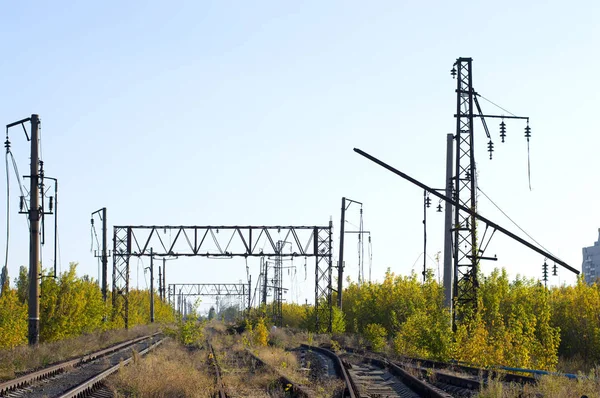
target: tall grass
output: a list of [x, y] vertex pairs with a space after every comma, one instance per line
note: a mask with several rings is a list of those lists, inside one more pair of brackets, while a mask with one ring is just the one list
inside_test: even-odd
[[134, 356], [134, 361], [127, 366], [122, 368], [108, 383], [116, 397], [167, 397], [190, 398], [209, 398], [215, 395], [215, 385], [213, 377], [206, 369], [205, 353], [200, 351], [189, 352], [173, 340], [169, 340], [145, 357]]

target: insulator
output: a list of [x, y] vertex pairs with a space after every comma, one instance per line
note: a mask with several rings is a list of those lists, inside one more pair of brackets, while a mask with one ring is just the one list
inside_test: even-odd
[[53, 210], [53, 199], [55, 199], [51, 196], [50, 195], [49, 202], [49, 211], [52, 212]]
[[427, 208], [429, 208], [431, 204], [431, 198], [429, 197], [427, 197], [425, 201], [425, 204]]
[[529, 125], [528, 123], [525, 129], [525, 136], [527, 139], [528, 142], [531, 136], [531, 130], [529, 126]]
[[94, 220], [95, 219], [91, 218], [91, 223], [92, 227], [94, 224]]
[[451, 75], [454, 79], [456, 77], [457, 73], [457, 72], [454, 66], [453, 67], [451, 71]]
[[503, 143], [505, 142], [506, 132], [506, 125], [504, 121], [502, 120], [500, 124], [500, 132], [501, 142]]
[[437, 210], [437, 212], [442, 212], [442, 208], [441, 203], [442, 202], [438, 203]]
[[557, 266], [555, 263], [553, 266], [553, 276], [557, 276], [558, 275], [557, 270]]
[[20, 196], [20, 201], [19, 205], [20, 211], [23, 211], [24, 205], [24, 196]]
[[494, 150], [493, 148], [494, 146], [493, 142], [490, 140], [488, 143], [488, 150], [490, 158], [491, 161], [492, 158], [492, 154]]
[[542, 267], [543, 271], [543, 280], [546, 281], [547, 281], [548, 275], [548, 266], [546, 260], [544, 260], [544, 263]]

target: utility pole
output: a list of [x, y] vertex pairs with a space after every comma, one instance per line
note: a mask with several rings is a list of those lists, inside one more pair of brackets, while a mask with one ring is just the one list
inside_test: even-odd
[[153, 263], [154, 259], [153, 254], [153, 250], [151, 247], [150, 252], [150, 323], [154, 323], [155, 316], [154, 309], [154, 288], [153, 290], [154, 284]]
[[101, 285], [102, 297], [105, 304], [107, 300], [107, 291], [108, 293], [107, 285], [108, 283], [107, 278], [108, 258], [109, 256], [107, 246], [107, 212], [106, 207], [104, 207], [92, 213], [91, 214], [91, 224], [95, 235], [94, 219], [94, 215], [98, 214], [102, 222], [102, 246], [100, 254], [94, 253], [95, 257], [100, 257], [102, 270], [101, 273]]
[[252, 280], [251, 275], [249, 275], [248, 288], [248, 315], [250, 315], [251, 303], [251, 285], [252, 287], [251, 280]]
[[162, 278], [163, 278], [162, 282], [163, 286], [163, 296], [165, 296], [166, 280], [166, 258], [163, 257], [163, 273]]
[[[363, 234], [369, 234], [369, 243], [370, 241], [370, 231], [364, 231], [362, 225], [362, 203], [342, 196], [342, 198], [340, 229], [340, 246], [339, 251], [338, 274], [338, 279], [337, 294], [338, 292], [337, 304], [340, 309], [342, 308], [343, 279], [344, 261], [344, 238], [346, 233], [356, 233], [359, 237], [359, 245], [362, 249], [361, 241], [363, 238]], [[360, 226], [358, 231], [345, 231], [345, 220], [346, 210], [354, 203], [360, 205]], [[361, 255], [359, 251], [359, 284], [365, 281], [364, 271], [361, 267], [360, 261]], [[364, 264], [364, 250], [362, 256]]]
[[161, 267], [159, 264], [158, 269], [158, 286], [159, 298], [161, 301], [164, 300], [163, 295], [162, 279], [161, 272]]
[[346, 198], [342, 197], [341, 213], [340, 230], [340, 244], [338, 262], [338, 278], [337, 295], [338, 307], [341, 311], [342, 307], [343, 278], [344, 259], [343, 261], [344, 250], [345, 220], [346, 202]]
[[261, 261], [263, 266], [263, 281], [261, 303], [265, 306], [266, 306], [267, 300], [267, 296], [268, 276], [268, 264], [267, 259], [266, 261], [264, 257], [261, 257]]
[[39, 184], [39, 177], [38, 166], [39, 162], [38, 141], [38, 130], [40, 122], [38, 114], [31, 114], [31, 150], [30, 179], [30, 206], [29, 210], [30, 230], [30, 248], [29, 271], [29, 289], [28, 312], [29, 316], [28, 329], [28, 339], [29, 345], [39, 345], [39, 309], [40, 287], [39, 283], [40, 271], [40, 215], [39, 192], [38, 188]]
[[[454, 274], [452, 252], [452, 215], [453, 209], [451, 203], [446, 201], [445, 206], [444, 246], [444, 276], [443, 283], [444, 289], [445, 305], [449, 310], [451, 315], [453, 312], [453, 284]], [[446, 177], [446, 185], [445, 196], [452, 199], [453, 151], [453, 134], [447, 134]], [[452, 314], [449, 321], [452, 323]]]
[[424, 284], [426, 280], [426, 260], [427, 256], [426, 252], [427, 246], [427, 225], [426, 220], [427, 208], [429, 208], [431, 204], [431, 200], [425, 189], [423, 193], [424, 197], [424, 201], [423, 208], [424, 212], [423, 225], [424, 229], [423, 230], [424, 236], [423, 234], [424, 241], [423, 262], [423, 269], [422, 273], [423, 279]]

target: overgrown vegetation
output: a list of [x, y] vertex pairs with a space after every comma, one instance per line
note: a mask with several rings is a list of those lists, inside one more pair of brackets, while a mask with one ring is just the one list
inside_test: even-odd
[[178, 397], [209, 398], [215, 396], [215, 384], [211, 373], [207, 371], [206, 356], [204, 352], [194, 351], [190, 352], [174, 340], [170, 340], [143, 358], [135, 356], [131, 364], [123, 368], [113, 377], [108, 382], [116, 397]]
[[[42, 343], [54, 342], [90, 333], [122, 328], [125, 326], [120, 316], [113, 317], [110, 296], [105, 306], [98, 283], [87, 276], [80, 277], [76, 275], [77, 264], [71, 263], [68, 271], [62, 273], [56, 278], [43, 278], [41, 285], [40, 312], [40, 339]], [[21, 267], [19, 276], [16, 282], [16, 288], [11, 289], [7, 280], [0, 299], [0, 349], [8, 349], [27, 344], [27, 317], [28, 277], [26, 267]], [[129, 323], [130, 327], [149, 323], [149, 291], [131, 290], [129, 294]], [[168, 304], [155, 298], [155, 319], [157, 323], [174, 322], [173, 312]]]
[[158, 330], [158, 325], [139, 325], [128, 330], [122, 329], [109, 330], [98, 333], [89, 334], [43, 344], [36, 347], [23, 345], [10, 349], [0, 350], [0, 380], [4, 380], [14, 378], [16, 374], [43, 367], [49, 364], [63, 361], [77, 357], [86, 353], [102, 349], [123, 341], [153, 333]]
[[600, 320], [594, 310], [600, 307], [600, 288], [596, 285], [588, 286], [581, 280], [574, 286], [546, 289], [536, 280], [519, 277], [510, 282], [505, 271], [494, 270], [489, 276], [481, 277], [478, 301], [479, 312], [475, 315], [463, 314], [462, 319], [457, 325], [457, 331], [453, 334], [449, 321], [449, 317], [443, 305], [443, 288], [430, 274], [423, 284], [416, 275], [406, 276], [397, 276], [388, 271], [382, 283], [350, 284], [343, 295], [343, 309], [347, 332], [360, 334], [368, 338], [373, 346], [373, 324], [378, 325], [385, 329], [396, 354], [443, 360], [455, 359], [481, 366], [491, 366], [500, 365], [551, 370], [556, 370], [559, 356], [585, 358], [588, 364], [600, 360]]

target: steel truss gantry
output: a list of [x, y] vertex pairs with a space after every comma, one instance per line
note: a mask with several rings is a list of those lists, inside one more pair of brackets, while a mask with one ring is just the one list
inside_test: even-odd
[[241, 283], [237, 284], [229, 283], [230, 284], [217, 283], [201, 283], [197, 284], [187, 283], [181, 283], [177, 284], [168, 284], [168, 303], [175, 309], [175, 301], [176, 297], [201, 296], [225, 296], [241, 298], [245, 308], [246, 304], [250, 309], [250, 285]]
[[[197, 256], [213, 258], [252, 257], [267, 257], [271, 256], [290, 257], [315, 257], [315, 300], [316, 330], [321, 330], [324, 325], [327, 331], [331, 331], [332, 321], [332, 222], [327, 226], [114, 226], [113, 269], [113, 309], [123, 318], [126, 329], [128, 325], [129, 305], [128, 297], [129, 289], [130, 257], [149, 257], [152, 248], [154, 257], [178, 256], [185, 257]], [[276, 245], [278, 241], [290, 242], [291, 250], [282, 253], [281, 246]]]

